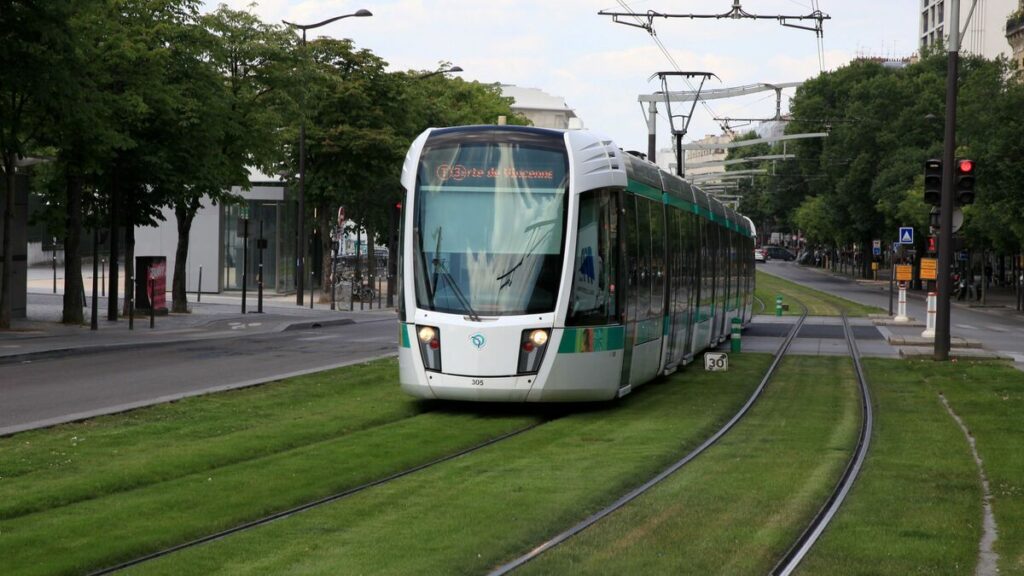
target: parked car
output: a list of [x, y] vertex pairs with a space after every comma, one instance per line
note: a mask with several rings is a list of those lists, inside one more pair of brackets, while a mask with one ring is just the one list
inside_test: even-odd
[[755, 263], [760, 262], [766, 262], [767, 258], [766, 251], [761, 248], [754, 248], [754, 257]]
[[778, 246], [769, 246], [766, 248], [767, 252], [767, 256], [772, 259], [787, 261], [791, 261], [795, 260], [795, 255], [784, 247]]

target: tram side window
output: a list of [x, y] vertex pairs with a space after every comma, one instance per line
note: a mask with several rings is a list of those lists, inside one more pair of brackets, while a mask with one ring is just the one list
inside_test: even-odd
[[637, 215], [639, 255], [639, 279], [637, 290], [639, 301], [638, 320], [655, 317], [652, 313], [652, 290], [654, 271], [652, 261], [651, 201], [641, 197], [637, 197]]
[[571, 326], [604, 325], [615, 323], [618, 317], [617, 308], [617, 292], [616, 285], [618, 228], [618, 191], [613, 189], [603, 189], [583, 193], [580, 198], [580, 208], [572, 291], [569, 314], [566, 323]]
[[649, 202], [650, 208], [651, 238], [652, 238], [651, 269], [652, 292], [651, 311], [651, 317], [658, 317], [663, 315], [664, 294], [665, 288], [665, 266], [664, 204]]

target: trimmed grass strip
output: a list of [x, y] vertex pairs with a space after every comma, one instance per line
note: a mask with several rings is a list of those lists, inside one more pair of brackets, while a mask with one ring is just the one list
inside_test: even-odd
[[[782, 295], [784, 304], [798, 302], [807, 305], [809, 316], [840, 316], [844, 309], [849, 317], [865, 317], [870, 314], [874, 314], [884, 312], [879, 308], [864, 305], [801, 285], [789, 281], [774, 275], [757, 271], [755, 295], [763, 302], [766, 308], [765, 313], [774, 315], [775, 309], [776, 295]], [[794, 305], [787, 311], [783, 311], [783, 315], [801, 315], [803, 310], [799, 307]]]
[[852, 453], [860, 425], [859, 396], [849, 359], [833, 357], [788, 357], [761, 399], [729, 435], [691, 464], [601, 523], [524, 567], [523, 574], [767, 574], [813, 517], [835, 485]]
[[[1024, 462], [1018, 454], [1022, 436], [1019, 413], [1024, 401], [1021, 390], [1022, 375], [1004, 364], [982, 363], [967, 369], [971, 363], [945, 363], [867, 359], [863, 360], [876, 405], [874, 438], [861, 475], [836, 518], [800, 567], [799, 574], [898, 576], [913, 574], [944, 575], [972, 575], [977, 558], [982, 519], [980, 482], [970, 450], [957, 424], [948, 416], [937, 394], [942, 389], [978, 439], [978, 448], [988, 466], [1001, 467], [1000, 480], [1019, 486], [1024, 475]], [[1011, 513], [1007, 519], [1000, 516], [1000, 498], [996, 494], [996, 517], [1001, 530], [997, 548], [1014, 540], [1019, 547], [1022, 518]], [[1006, 388], [984, 384], [989, 377], [1014, 383]], [[975, 422], [1000, 423], [979, 436]], [[1011, 480], [1000, 462], [1012, 462], [1017, 475]], [[1015, 389], [1013, 402], [1000, 400], [998, 389], [1010, 394], [1010, 386]], [[996, 409], [1001, 403], [1007, 406], [988, 417], [978, 410]], [[1013, 417], [1006, 411], [1013, 403], [1018, 413]], [[1020, 494], [1010, 499], [1020, 503]], [[1015, 519], [1017, 535], [1012, 534]], [[1015, 428], [1015, 434], [1004, 433]]]
[[7, 574], [71, 574], [94, 570], [234, 526], [243, 522], [378, 479], [536, 422], [538, 418], [525, 416], [507, 417], [433, 412], [311, 445], [114, 494], [39, 513], [0, 522], [0, 552]]
[[398, 392], [394, 384], [398, 361], [388, 359], [245, 389], [192, 398], [115, 415], [0, 438], [0, 519], [9, 519], [162, 482], [235, 463], [249, 461], [413, 416], [430, 407]]
[[756, 385], [771, 357], [744, 353], [734, 358], [729, 373], [704, 373], [692, 367], [672, 377], [646, 385], [617, 403], [577, 408], [578, 412], [482, 451], [320, 509], [139, 567], [134, 573], [203, 574], [214, 573], [326, 573], [431, 574], [480, 573], [562, 527], [598, 509], [694, 447], [736, 411]]

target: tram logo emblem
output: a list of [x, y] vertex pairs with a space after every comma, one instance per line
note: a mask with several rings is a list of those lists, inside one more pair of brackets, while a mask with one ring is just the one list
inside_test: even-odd
[[483, 349], [486, 345], [486, 338], [481, 333], [477, 333], [470, 336], [470, 341], [473, 346], [478, 350]]

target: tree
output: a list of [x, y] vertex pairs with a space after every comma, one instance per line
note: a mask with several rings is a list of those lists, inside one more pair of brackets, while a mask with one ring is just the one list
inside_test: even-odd
[[37, 2], [29, 0], [0, 0], [0, 167], [3, 171], [3, 227], [2, 252], [3, 272], [0, 276], [0, 329], [11, 328], [12, 302], [13, 246], [11, 238], [13, 224], [16, 172], [19, 161], [30, 153], [45, 122], [42, 110], [49, 105], [54, 96], [49, 83], [61, 80], [63, 68], [60, 58], [65, 52], [69, 40], [68, 25], [69, 14], [67, 4], [58, 2]]
[[197, 25], [188, 30], [188, 42], [181, 43], [176, 55], [176, 80], [183, 88], [183, 99], [171, 137], [175, 145], [171, 160], [177, 177], [163, 183], [175, 212], [178, 235], [172, 285], [172, 311], [188, 312], [186, 284], [187, 260], [192, 223], [204, 197], [216, 203], [238, 201], [231, 193], [231, 185], [248, 186], [248, 168], [255, 167], [269, 171], [281, 158], [281, 111], [289, 102], [284, 86], [291, 63], [292, 35], [279, 27], [267, 25], [248, 12], [236, 11], [222, 5], [214, 12], [203, 16]]

